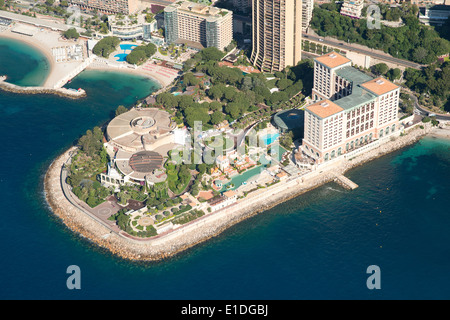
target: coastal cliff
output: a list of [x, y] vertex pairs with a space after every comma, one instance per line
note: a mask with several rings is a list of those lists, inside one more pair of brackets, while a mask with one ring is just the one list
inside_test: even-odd
[[349, 160], [345, 159], [322, 171], [299, 177], [284, 183], [279, 183], [267, 188], [261, 189], [251, 193], [245, 198], [240, 200], [235, 204], [213, 213], [204, 216], [173, 230], [148, 239], [136, 240], [121, 232], [115, 233], [68, 200], [62, 187], [61, 174], [64, 163], [69, 159], [71, 153], [74, 149], [70, 149], [61, 155], [52, 163], [45, 176], [44, 183], [46, 198], [53, 211], [69, 229], [101, 247], [106, 249], [113, 254], [125, 259], [140, 261], [151, 261], [160, 260], [174, 255], [218, 235], [226, 229], [239, 222], [322, 185], [334, 180], [337, 174], [343, 174], [350, 169], [416, 142], [422, 137], [432, 131], [431, 125], [427, 124], [422, 127], [416, 126], [408, 129], [407, 134], [394, 138], [378, 147]]

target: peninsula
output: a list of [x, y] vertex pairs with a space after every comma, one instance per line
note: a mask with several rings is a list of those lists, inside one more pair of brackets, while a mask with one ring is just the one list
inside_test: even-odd
[[[391, 69], [382, 62], [367, 68], [357, 66], [353, 58], [361, 61], [360, 55], [314, 44], [314, 59], [301, 59], [301, 52], [295, 49], [307, 43], [301, 41], [301, 24], [292, 23], [298, 29], [293, 40], [288, 33], [275, 36], [274, 48], [255, 43], [250, 60], [232, 39], [232, 11], [181, 0], [164, 8], [164, 38], [152, 10], [126, 14], [120, 13], [96, 18], [96, 31], [91, 33], [64, 25], [61, 30], [43, 25], [37, 18], [20, 19], [12, 16], [1, 19], [0, 35], [28, 43], [44, 53], [50, 64], [50, 73], [42, 87], [21, 87], [7, 82], [7, 77], [0, 77], [0, 89], [20, 93], [51, 93], [80, 99], [87, 94], [83, 88], [69, 89], [71, 80], [85, 69], [115, 70], [147, 76], [159, 82], [161, 88], [130, 108], [118, 106], [114, 118], [104, 125], [87, 131], [74, 146], [55, 159], [45, 175], [44, 186], [47, 201], [55, 214], [74, 232], [119, 257], [130, 260], [153, 261], [167, 258], [216, 236], [232, 225], [333, 180], [349, 191], [360, 187], [344, 175], [350, 169], [416, 142], [427, 134], [449, 136], [445, 125], [446, 115], [422, 114], [414, 92], [406, 91], [401, 69]], [[282, 38], [291, 44], [282, 60], [273, 51]], [[189, 27], [203, 19], [209, 25], [208, 33]], [[173, 26], [178, 14], [188, 18]], [[265, 25], [259, 20], [254, 32]], [[448, 71], [448, 65], [442, 64], [443, 74]], [[364, 67], [371, 60], [364, 57]]]

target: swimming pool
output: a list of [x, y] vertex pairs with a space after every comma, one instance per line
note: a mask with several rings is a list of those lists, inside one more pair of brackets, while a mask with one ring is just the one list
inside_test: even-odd
[[133, 50], [136, 46], [137, 48], [137, 45], [131, 44], [120, 44], [120, 49], [125, 50], [123, 51], [130, 50], [130, 51]]
[[[260, 165], [258, 166], [248, 170], [243, 173], [233, 177], [227, 184], [223, 185], [222, 189], [220, 191], [222, 192], [228, 190], [234, 190], [241, 186], [242, 184], [247, 182], [248, 180], [254, 176], [258, 175], [267, 167], [264, 165]], [[228, 187], [231, 183], [235, 186], [233, 187], [228, 189]]]
[[119, 54], [115, 54], [117, 55], [113, 56], [119, 58], [115, 61], [117, 61], [121, 62], [126, 61], [126, 56], [129, 54], [123, 53]]

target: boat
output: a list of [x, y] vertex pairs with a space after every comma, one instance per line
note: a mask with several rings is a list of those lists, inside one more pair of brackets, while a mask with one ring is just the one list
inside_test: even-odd
[[247, 183], [245, 180], [243, 183], [242, 181], [242, 185], [246, 185]]

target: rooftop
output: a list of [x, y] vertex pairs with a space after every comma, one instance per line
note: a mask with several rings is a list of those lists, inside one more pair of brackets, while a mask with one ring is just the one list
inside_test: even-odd
[[379, 77], [372, 80], [366, 82], [362, 84], [362, 88], [363, 87], [376, 95], [382, 95], [387, 93], [398, 88], [398, 86], [386, 79], [382, 77]]
[[165, 9], [166, 12], [171, 12], [177, 9], [179, 9], [185, 12], [190, 12], [196, 15], [201, 15], [205, 17], [212, 17], [219, 18], [223, 17], [229, 13], [230, 11], [226, 9], [210, 6], [204, 4], [187, 1], [178, 1], [178, 2], [168, 5]]
[[232, 197], [236, 196], [237, 193], [235, 191], [231, 190], [224, 192], [223, 195], [228, 198], [232, 198]]
[[307, 110], [313, 113], [321, 118], [326, 118], [344, 110], [343, 108], [329, 100], [322, 100], [307, 107], [306, 108]]
[[347, 80], [352, 82], [354, 86], [372, 80], [373, 78], [366, 74], [353, 67], [349, 66], [348, 67], [344, 67], [339, 69], [335, 71], [337, 75]]
[[337, 67], [345, 64], [351, 62], [351, 60], [339, 54], [334, 51], [331, 52], [326, 54], [319, 57], [315, 58], [315, 60], [324, 65], [330, 68], [335, 68]]
[[162, 167], [163, 157], [159, 153], [151, 151], [142, 151], [132, 155], [129, 161], [130, 167], [135, 171], [144, 173], [148, 173], [153, 171]]

